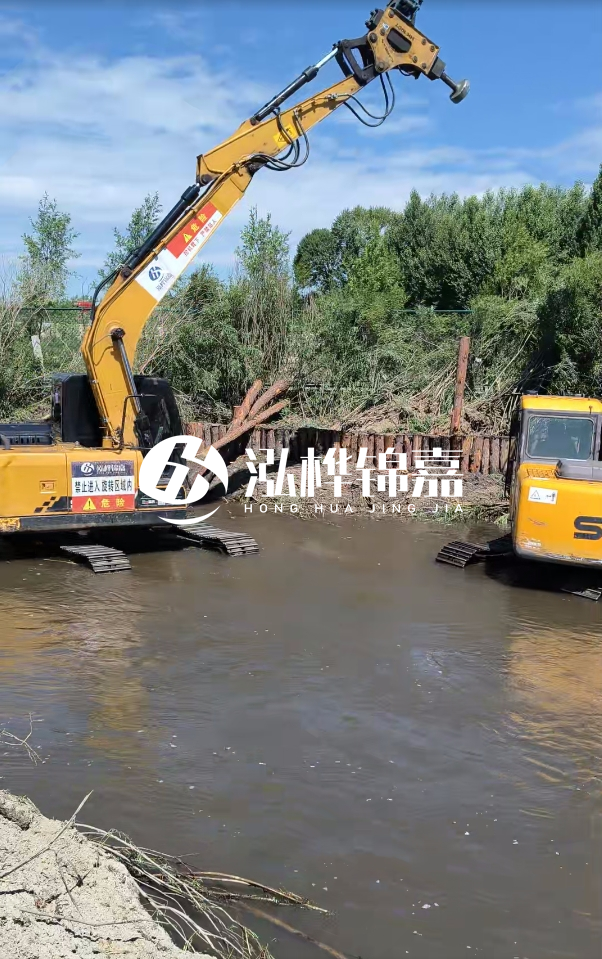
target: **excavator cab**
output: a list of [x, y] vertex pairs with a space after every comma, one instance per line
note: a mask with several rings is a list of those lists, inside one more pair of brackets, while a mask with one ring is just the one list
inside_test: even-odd
[[[0, 441], [5, 450], [15, 446], [50, 446], [56, 443], [68, 443], [87, 448], [102, 448], [102, 434], [99, 415], [87, 374], [56, 374], [53, 378], [50, 415], [42, 421], [0, 424]], [[148, 418], [154, 445], [163, 439], [182, 434], [182, 422], [172, 389], [168, 382], [162, 378], [139, 375], [134, 377], [137, 393], [140, 398], [143, 411]]]
[[[87, 374], [59, 374], [54, 377], [50, 420], [53, 433], [57, 440], [87, 447], [102, 447], [102, 435], [100, 418]], [[162, 378], [140, 375], [135, 375], [134, 382], [143, 412], [147, 416], [154, 445], [164, 439], [183, 433], [182, 424], [177, 404], [170, 384]]]
[[602, 401], [590, 398], [525, 395], [521, 398], [520, 420], [516, 443], [516, 454], [512, 465], [511, 498], [512, 539], [514, 552], [521, 558], [576, 565], [602, 565], [602, 464], [601, 457]]

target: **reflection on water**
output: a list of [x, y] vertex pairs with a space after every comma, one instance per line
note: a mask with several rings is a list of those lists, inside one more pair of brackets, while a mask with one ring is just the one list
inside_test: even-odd
[[[317, 899], [335, 912], [333, 917], [294, 917], [305, 930], [353, 956], [447, 958], [461, 955], [598, 958], [601, 940], [599, 835], [602, 728], [602, 608], [574, 597], [507, 588], [477, 568], [461, 573], [432, 563], [446, 531], [394, 522], [300, 522], [287, 517], [247, 516], [236, 519], [265, 547], [258, 557], [235, 561], [196, 550], [135, 556], [131, 574], [95, 577], [85, 569], [54, 561], [16, 560], [0, 569], [0, 721], [16, 730], [34, 714], [36, 745], [46, 762], [34, 769], [18, 751], [2, 757], [1, 784], [31, 795], [49, 815], [68, 816], [92, 787], [87, 819], [128, 831], [141, 843], [179, 854], [191, 852], [207, 867], [247, 873]], [[283, 959], [309, 955], [279, 932], [272, 950]], [[273, 928], [259, 930], [273, 940]]]
[[[509, 717], [520, 736], [570, 764], [572, 776], [579, 781], [592, 782], [602, 775], [602, 635], [593, 629], [560, 628], [526, 623], [510, 636], [510, 667], [508, 676], [515, 703]], [[564, 782], [567, 772], [550, 764], [531, 759], [540, 766], [539, 776], [552, 782]]]
[[522, 629], [513, 631], [510, 635], [510, 678], [517, 693], [544, 713], [574, 721], [584, 720], [598, 722], [602, 717], [602, 632], [565, 629], [535, 625], [528, 628], [526, 623]]

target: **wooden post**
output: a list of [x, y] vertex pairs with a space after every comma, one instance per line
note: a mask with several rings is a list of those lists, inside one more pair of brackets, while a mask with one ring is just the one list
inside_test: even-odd
[[481, 472], [486, 475], [489, 475], [490, 469], [490, 444], [491, 442], [489, 437], [484, 437], [483, 440], [482, 459], [481, 466]]
[[492, 473], [500, 473], [500, 438], [496, 436], [491, 438], [491, 448], [490, 471]]
[[469, 355], [470, 351], [470, 337], [466, 336], [460, 338], [457, 366], [457, 371], [454, 404], [451, 419], [450, 431], [452, 435], [457, 434], [460, 430]]

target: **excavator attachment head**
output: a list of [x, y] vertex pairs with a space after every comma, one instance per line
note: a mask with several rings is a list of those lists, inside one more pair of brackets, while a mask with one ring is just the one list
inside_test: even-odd
[[470, 84], [468, 80], [464, 79], [458, 82], [454, 81], [444, 73], [441, 78], [453, 91], [450, 96], [451, 103], [461, 103], [466, 97], [470, 90]]
[[412, 23], [414, 23], [417, 14], [422, 4], [423, 0], [391, 0], [388, 6]]

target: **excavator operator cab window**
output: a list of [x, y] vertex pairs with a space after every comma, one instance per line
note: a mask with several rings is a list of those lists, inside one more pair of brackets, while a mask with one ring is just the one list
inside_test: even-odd
[[529, 417], [526, 451], [527, 458], [558, 460], [563, 459], [588, 460], [592, 458], [595, 433], [595, 422], [593, 418], [549, 415], [533, 415]]

